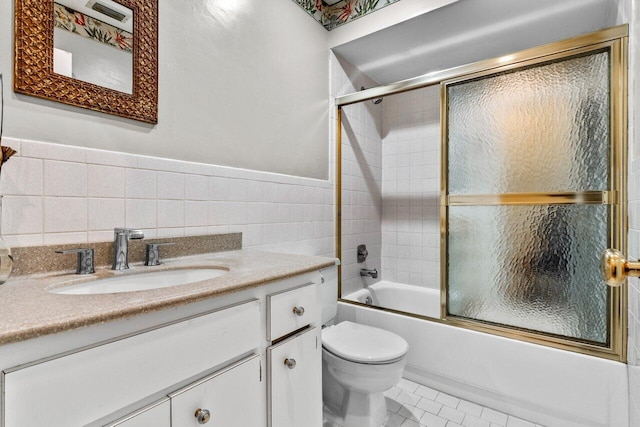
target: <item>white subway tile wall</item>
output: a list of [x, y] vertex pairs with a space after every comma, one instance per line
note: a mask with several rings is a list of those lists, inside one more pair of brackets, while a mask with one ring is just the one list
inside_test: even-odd
[[88, 231], [88, 198], [84, 197], [44, 197], [44, 233], [49, 234], [67, 232], [84, 232]]
[[147, 157], [3, 137], [3, 143], [17, 149], [19, 153], [3, 166], [0, 184], [2, 195], [2, 235], [9, 245], [16, 247], [48, 244], [87, 243], [112, 240], [114, 227], [126, 226], [144, 229], [146, 239], [215, 233], [242, 232], [244, 248], [305, 254], [334, 256], [334, 201], [333, 180], [318, 180], [202, 164]]
[[438, 85], [387, 97], [383, 101], [382, 182], [382, 279], [387, 281], [439, 289], [440, 231], [439, 193], [440, 189], [440, 102]]
[[157, 200], [133, 199], [125, 199], [125, 227], [130, 228], [153, 229], [157, 227]]
[[44, 196], [51, 196], [87, 197], [87, 165], [79, 163], [65, 162], [46, 160], [44, 163]]
[[[364, 268], [381, 270], [382, 166], [382, 104], [376, 105], [369, 101], [343, 107], [342, 122], [342, 271], [342, 295], [348, 294], [380, 280], [380, 274], [377, 279], [360, 276], [360, 269]], [[374, 87], [378, 84], [348, 63], [332, 54], [331, 61], [331, 89], [333, 97], [359, 91], [361, 87]], [[369, 255], [365, 263], [357, 263], [357, 246], [361, 244], [366, 244]], [[332, 114], [335, 120], [335, 108], [332, 108]], [[335, 139], [335, 128], [332, 133]]]
[[125, 169], [121, 167], [105, 166], [102, 165], [88, 164], [88, 175], [87, 179], [88, 193], [88, 197], [111, 198], [115, 198], [124, 199], [125, 195]]
[[[2, 230], [12, 230], [14, 234], [29, 236], [27, 241], [42, 244], [42, 233], [44, 232], [43, 211], [43, 200], [42, 195], [32, 196], [4, 196], [3, 201], [4, 208], [2, 212]], [[40, 235], [39, 240], [34, 240], [31, 235]], [[5, 172], [9, 169], [5, 167]]]
[[183, 174], [167, 172], [158, 172], [157, 179], [158, 198], [177, 200], [185, 200], [185, 175]]
[[[0, 182], [0, 194], [4, 195], [11, 194], [27, 194], [40, 196], [44, 194], [43, 163], [43, 159], [34, 159], [15, 156], [11, 159], [12, 165], [12, 172], [4, 174]], [[9, 170], [8, 166], [5, 170]]]

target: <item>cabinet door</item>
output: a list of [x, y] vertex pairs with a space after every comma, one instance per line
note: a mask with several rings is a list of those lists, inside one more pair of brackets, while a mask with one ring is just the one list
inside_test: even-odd
[[311, 328], [267, 349], [269, 369], [269, 427], [322, 427], [321, 349], [319, 333], [317, 328]]
[[170, 402], [168, 398], [166, 398], [161, 401], [140, 410], [105, 427], [171, 427], [170, 421]]
[[[171, 427], [196, 427], [202, 424], [213, 427], [265, 427], [265, 396], [261, 376], [260, 356], [253, 357], [207, 377], [170, 395], [171, 401]], [[202, 419], [198, 422], [198, 414], [208, 413], [208, 419]]]

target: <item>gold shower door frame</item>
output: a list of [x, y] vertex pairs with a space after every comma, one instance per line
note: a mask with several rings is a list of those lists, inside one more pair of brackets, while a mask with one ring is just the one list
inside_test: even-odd
[[[341, 258], [342, 240], [342, 146], [342, 107], [352, 104], [435, 85], [441, 85], [441, 194], [440, 199], [441, 245], [441, 318], [436, 318], [368, 305], [342, 298], [341, 273], [339, 266], [338, 283], [339, 301], [368, 308], [397, 313], [459, 327], [618, 361], [626, 361], [627, 329], [627, 290], [625, 285], [617, 288], [609, 288], [609, 346], [605, 347], [577, 341], [566, 338], [465, 319], [447, 315], [448, 206], [462, 205], [583, 204], [607, 204], [610, 221], [608, 233], [609, 246], [627, 252], [627, 108], [628, 24], [607, 29], [530, 49], [501, 57], [436, 72], [384, 86], [364, 90], [336, 98], [336, 257]], [[609, 173], [610, 191], [511, 194], [448, 196], [448, 160], [447, 85], [537, 64], [561, 59], [607, 48], [610, 55], [610, 162]]]
[[[519, 55], [517, 60], [498, 67], [481, 70], [443, 81], [441, 85], [441, 128], [442, 134], [441, 189], [441, 318], [448, 324], [525, 341], [621, 361], [626, 361], [626, 286], [609, 287], [602, 281], [601, 285], [608, 288], [609, 310], [607, 347], [559, 336], [449, 315], [447, 306], [448, 288], [448, 207], [454, 206], [560, 205], [565, 204], [581, 205], [592, 204], [608, 205], [608, 247], [619, 248], [626, 253], [627, 243], [627, 196], [626, 192], [627, 162], [627, 38], [623, 36], [615, 39], [577, 46], [554, 53], [538, 54], [535, 49], [528, 51], [529, 56]], [[610, 191], [499, 194], [483, 195], [449, 195], [448, 176], [448, 86], [509, 71], [515, 71], [528, 67], [603, 50], [610, 54], [610, 92], [609, 181]], [[596, 33], [590, 36], [598, 37]]]

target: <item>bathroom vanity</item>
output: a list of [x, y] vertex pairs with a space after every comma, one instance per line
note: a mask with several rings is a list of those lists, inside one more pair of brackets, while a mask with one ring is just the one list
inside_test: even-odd
[[[0, 331], [0, 366], [2, 372], [2, 427], [48, 426], [52, 427], [89, 426], [156, 427], [208, 425], [213, 426], [289, 427], [300, 426], [318, 427], [322, 425], [320, 308], [318, 294], [320, 286], [337, 286], [334, 259], [238, 251], [170, 261], [160, 267], [168, 271], [195, 266], [227, 269], [228, 273], [212, 279], [184, 285], [141, 291], [79, 295], [54, 293], [58, 289], [79, 281], [93, 280], [58, 274], [9, 281], [0, 291], [0, 297], [5, 304], [21, 295], [29, 300], [19, 300], [6, 316]], [[18, 318], [20, 311], [31, 309], [36, 311]], [[132, 274], [151, 270], [139, 266]], [[99, 271], [97, 276], [114, 274]]]

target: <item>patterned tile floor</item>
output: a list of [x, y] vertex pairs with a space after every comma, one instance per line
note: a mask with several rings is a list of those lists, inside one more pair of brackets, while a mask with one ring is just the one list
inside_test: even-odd
[[385, 394], [389, 418], [386, 427], [542, 427], [542, 426], [454, 397], [403, 378], [396, 386], [389, 390]]

